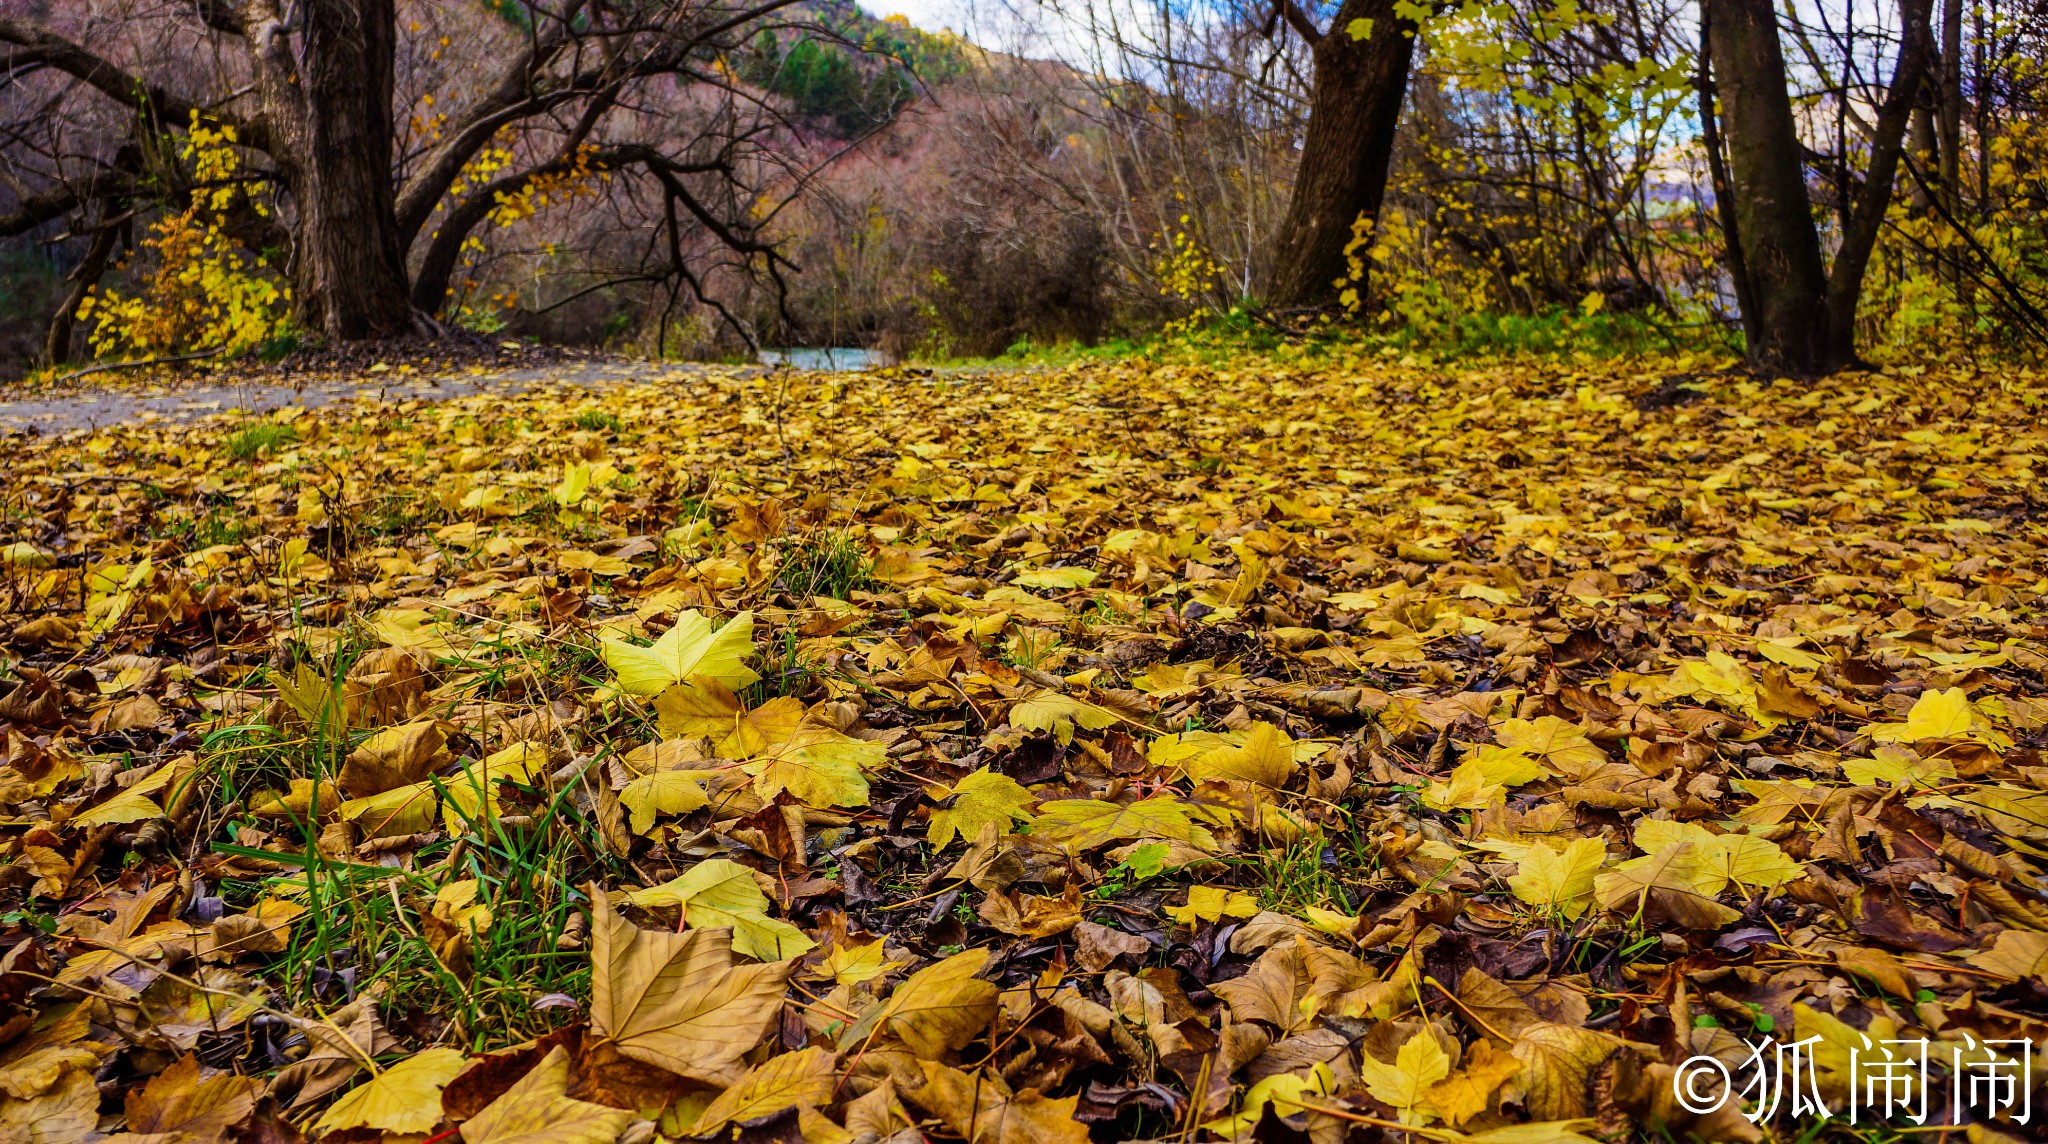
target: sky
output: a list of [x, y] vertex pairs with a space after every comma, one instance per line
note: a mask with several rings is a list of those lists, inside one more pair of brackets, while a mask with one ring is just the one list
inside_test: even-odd
[[867, 0], [862, 5], [863, 9], [878, 17], [901, 15], [907, 18], [914, 26], [927, 31], [951, 30], [963, 34], [969, 30], [961, 0]]
[[[1039, 0], [859, 0], [862, 10], [877, 18], [900, 14], [921, 30], [932, 32], [950, 30], [983, 47], [1031, 58], [1058, 58], [1081, 67], [1094, 56], [1084, 22], [1066, 10], [1083, 11], [1090, 2], [1103, 4], [1105, 0], [1070, 0], [1062, 4], [1049, 4]], [[1130, 0], [1106, 0], [1104, 7], [1134, 2]]]

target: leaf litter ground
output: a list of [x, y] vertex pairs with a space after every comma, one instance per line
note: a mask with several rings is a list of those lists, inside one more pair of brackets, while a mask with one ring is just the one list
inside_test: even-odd
[[1223, 364], [1151, 360], [972, 376], [664, 374], [596, 394], [568, 385], [442, 404], [369, 404], [7, 443], [0, 662], [0, 1137], [38, 1141], [748, 1141], [1437, 1140], [1736, 1139], [1874, 1131], [1688, 1110], [1673, 1097], [1674, 1070], [1701, 1053], [1739, 1069], [1754, 1038], [1810, 1039], [1811, 1084], [1840, 1111], [1853, 1049], [1927, 1039], [1931, 1124], [2026, 1136], [2009, 1111], [1947, 1101], [1945, 1074], [2048, 1043], [2048, 786], [2040, 377], [1960, 372], [1851, 375], [1811, 386], [1532, 365], [1444, 371], [1365, 360], [1244, 357]]

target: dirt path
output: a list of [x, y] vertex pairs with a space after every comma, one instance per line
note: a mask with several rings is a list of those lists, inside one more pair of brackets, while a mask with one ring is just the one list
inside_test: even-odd
[[642, 363], [627, 361], [589, 361], [492, 371], [472, 376], [403, 376], [392, 373], [311, 379], [297, 385], [247, 380], [228, 382], [193, 381], [151, 387], [109, 388], [0, 402], [0, 437], [20, 434], [50, 436], [119, 423], [181, 423], [235, 411], [256, 414], [287, 407], [314, 408], [354, 399], [384, 402], [441, 401], [488, 393], [514, 394], [540, 384], [565, 382], [598, 386], [638, 381], [693, 378], [708, 370], [728, 370], [732, 367]]

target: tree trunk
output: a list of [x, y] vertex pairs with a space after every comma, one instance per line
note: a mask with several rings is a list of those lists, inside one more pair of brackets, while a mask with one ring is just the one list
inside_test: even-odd
[[1703, 0], [1716, 83], [1725, 119], [1730, 195], [1755, 318], [1745, 314], [1745, 326], [1752, 331], [1746, 352], [1752, 368], [1809, 377], [1831, 371], [1826, 304], [1827, 278], [1804, 179], [1802, 155], [1791, 103], [1772, 0]]
[[1939, 58], [1939, 139], [1940, 183], [1947, 207], [1954, 214], [1961, 207], [1960, 169], [1962, 94], [1962, 0], [1944, 0]]
[[1879, 111], [1870, 142], [1871, 157], [1863, 188], [1844, 227], [1827, 285], [1829, 351], [1826, 362], [1829, 371], [1856, 364], [1855, 327], [1864, 277], [1890, 204], [1912, 107], [1934, 63], [1935, 49], [1930, 26], [1931, 0], [1901, 0], [1901, 45], [1892, 81]]
[[89, 291], [104, 276], [121, 228], [119, 223], [108, 225], [103, 223], [95, 233], [84, 257], [69, 277], [69, 287], [48, 327], [44, 352], [45, 365], [56, 366], [70, 361], [78, 309]]
[[1909, 121], [1935, 53], [1928, 23], [1932, 0], [1901, 0], [1903, 36], [1894, 74], [1871, 135], [1869, 170], [1846, 218], [1832, 269], [1825, 268], [1806, 181], [1772, 0], [1703, 0], [1703, 14], [1726, 121], [1729, 175], [1742, 260], [1747, 269], [1754, 315], [1745, 314], [1749, 364], [1757, 371], [1805, 377], [1824, 375], [1855, 364], [1855, 325], [1863, 281], [1892, 193]]
[[[1924, 104], [1914, 108], [1910, 118], [1907, 144], [1915, 161], [1925, 169], [1931, 167], [1941, 149], [1937, 136], [1930, 107]], [[1923, 216], [1933, 213], [1933, 201], [1927, 189], [1916, 182], [1909, 190], [1907, 200], [1914, 215]]]
[[[1349, 270], [1344, 251], [1359, 217], [1378, 220], [1415, 45], [1416, 24], [1396, 15], [1396, 0], [1344, 0], [1327, 33], [1312, 41], [1313, 75], [1308, 126], [1288, 209], [1277, 235], [1267, 301], [1278, 309], [1325, 306], [1335, 301]], [[1354, 38], [1353, 26], [1367, 33]]]
[[1708, 25], [1711, 13], [1703, 8], [1701, 43], [1695, 80], [1702, 128], [1702, 140], [1706, 154], [1711, 188], [1723, 233], [1725, 262], [1736, 299], [1738, 316], [1743, 324], [1746, 342], [1755, 342], [1759, 335], [1756, 325], [1757, 310], [1752, 294], [1721, 138]]
[[282, 13], [272, 5], [268, 20], [252, 21], [248, 35], [257, 70], [264, 116], [279, 144], [273, 151], [296, 212], [291, 267], [296, 322], [335, 341], [394, 336], [408, 331], [412, 316], [393, 188], [393, 79], [396, 38], [394, 0], [300, 0], [302, 51], [294, 54]]

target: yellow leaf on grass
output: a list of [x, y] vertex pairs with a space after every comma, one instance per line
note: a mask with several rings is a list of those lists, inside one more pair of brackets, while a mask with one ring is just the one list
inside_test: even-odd
[[948, 1051], [960, 1049], [973, 1040], [995, 1016], [999, 995], [998, 987], [975, 976], [986, 965], [991, 951], [976, 947], [919, 970], [895, 988], [888, 1000], [840, 1035], [841, 1046], [864, 1041], [877, 1024], [894, 1035], [922, 1060], [937, 1060]]
[[1517, 1079], [1529, 1114], [1544, 1119], [1571, 1119], [1587, 1115], [1591, 1110], [1591, 1083], [1598, 1067], [1623, 1044], [1620, 1039], [1596, 1030], [1552, 1022], [1540, 1022], [1521, 1030], [1509, 1053], [1523, 1065]]
[[38, 569], [50, 567], [53, 562], [52, 557], [27, 541], [19, 541], [0, 547], [0, 562], [19, 569]]
[[739, 700], [729, 688], [708, 676], [698, 675], [664, 688], [653, 701], [659, 732], [664, 739], [704, 737], [717, 742], [732, 733], [743, 709]]
[[1368, 1053], [1360, 1053], [1359, 1074], [1374, 1098], [1396, 1109], [1403, 1123], [1424, 1124], [1437, 1118], [1437, 1112], [1428, 1099], [1430, 1088], [1450, 1075], [1450, 1058], [1432, 1033], [1425, 1030], [1413, 1035], [1402, 1045], [1391, 1065], [1380, 1061]]
[[936, 849], [945, 848], [956, 834], [964, 839], [979, 836], [983, 824], [995, 824], [999, 837], [1011, 833], [1011, 820], [1028, 820], [1031, 816], [1025, 808], [1036, 801], [1035, 797], [1013, 778], [984, 767], [953, 784], [951, 806], [932, 812], [927, 835], [928, 841]]
[[1424, 806], [1437, 811], [1466, 810], [1482, 810], [1502, 801], [1505, 794], [1505, 787], [1488, 782], [1482, 769], [1476, 761], [1465, 761], [1454, 768], [1448, 781], [1439, 780], [1431, 783], [1417, 796]]
[[635, 834], [646, 835], [653, 827], [657, 814], [685, 814], [708, 805], [709, 800], [702, 783], [691, 772], [672, 770], [658, 772], [631, 780], [618, 794], [618, 800], [630, 813], [629, 826]]
[[838, 984], [851, 985], [874, 979], [889, 970], [891, 963], [887, 958], [884, 940], [879, 939], [859, 946], [837, 946], [816, 966], [816, 974], [831, 978]]
[[869, 803], [869, 783], [863, 771], [881, 767], [887, 760], [887, 749], [882, 743], [849, 737], [826, 727], [806, 726], [790, 738], [771, 746], [763, 755], [745, 761], [741, 768], [755, 779], [754, 790], [764, 800], [771, 800], [784, 789], [812, 807], [862, 807]]
[[1074, 1116], [1079, 1097], [1049, 1098], [1033, 1088], [1013, 1093], [1000, 1075], [993, 1073], [970, 1074], [935, 1062], [920, 1061], [926, 1082], [902, 1095], [939, 1118], [952, 1133], [971, 1144], [1089, 1144], [1088, 1126]]
[[614, 577], [631, 574], [632, 569], [631, 563], [616, 556], [603, 555], [583, 550], [570, 549], [556, 552], [556, 563], [561, 569], [587, 571], [596, 576]]
[[1909, 749], [1887, 743], [1876, 748], [1870, 758], [1843, 756], [1840, 761], [1844, 776], [1850, 783], [1860, 786], [1874, 785], [1880, 782], [1894, 786], [1906, 786], [1933, 789], [1958, 776], [1953, 763], [1943, 758], [1923, 759]]
[[566, 464], [562, 481], [553, 487], [550, 494], [555, 503], [563, 507], [573, 507], [581, 501], [590, 487], [592, 478], [592, 466], [584, 462]]
[[359, 1127], [406, 1134], [429, 1132], [442, 1118], [441, 1092], [448, 1082], [467, 1068], [470, 1061], [463, 1052], [450, 1048], [429, 1048], [390, 1066], [336, 1101], [316, 1123], [321, 1133]]
[[802, 701], [794, 697], [784, 696], [769, 701], [752, 710], [739, 713], [725, 736], [716, 742], [716, 750], [722, 756], [732, 758], [747, 758], [767, 752], [776, 745], [788, 741], [804, 729], [808, 719], [808, 713]]
[[459, 833], [489, 824], [499, 814], [500, 800], [499, 784], [503, 782], [529, 783], [536, 772], [545, 768], [548, 758], [546, 748], [538, 743], [521, 741], [473, 763], [454, 775], [442, 780], [442, 819], [444, 828], [451, 833]]
[[612, 1144], [636, 1116], [632, 1112], [572, 1099], [566, 1095], [569, 1079], [568, 1051], [558, 1044], [531, 1070], [484, 1109], [461, 1125], [460, 1135], [465, 1144]]
[[1097, 573], [1090, 569], [1074, 567], [1034, 569], [1018, 573], [1011, 582], [1022, 587], [1041, 589], [1069, 589], [1087, 587], [1097, 579]]
[[1223, 917], [1250, 918], [1260, 912], [1256, 899], [1244, 891], [1212, 886], [1194, 886], [1189, 889], [1188, 901], [1182, 906], [1162, 906], [1164, 913], [1183, 925], [1193, 927], [1198, 921], [1219, 922]]
[[432, 828], [440, 801], [432, 784], [423, 782], [340, 803], [336, 810], [341, 818], [354, 823], [362, 834], [368, 838], [391, 837], [420, 833]]
[[1359, 918], [1338, 911], [1312, 905], [1302, 907], [1302, 915], [1315, 929], [1339, 938], [1348, 940], [1356, 936]]
[[1746, 888], [1774, 888], [1805, 876], [1804, 866], [1786, 855], [1776, 842], [1746, 834], [1716, 834], [1697, 824], [1647, 818], [1636, 825], [1635, 844], [1646, 853], [1655, 853], [1680, 843], [1691, 843], [1698, 866], [1697, 888], [1710, 896], [1721, 894], [1731, 882]]
[[723, 1084], [737, 1078], [739, 1061], [772, 1032], [781, 1012], [785, 987], [796, 962], [748, 965], [734, 961], [729, 936], [723, 929], [701, 929], [682, 934], [643, 930], [613, 912], [602, 890], [592, 889], [593, 918], [591, 1023], [594, 1032], [627, 1056], [694, 1079]]
[[1481, 747], [1465, 761], [1478, 769], [1480, 775], [1487, 783], [1507, 787], [1519, 786], [1553, 776], [1555, 772], [1520, 748], [1495, 745], [1486, 745]]
[[1495, 1049], [1492, 1042], [1481, 1039], [1474, 1042], [1463, 1063], [1465, 1067], [1433, 1085], [1426, 1092], [1425, 1101], [1445, 1122], [1455, 1127], [1474, 1117], [1494, 1109], [1493, 1095], [1499, 1087], [1519, 1074], [1523, 1064], [1503, 1051]]
[[371, 632], [388, 646], [413, 650], [436, 657], [451, 656], [456, 652], [448, 627], [437, 622], [434, 612], [421, 609], [386, 608], [376, 614], [369, 625]]
[[869, 786], [865, 771], [881, 767], [887, 760], [887, 748], [880, 742], [847, 736], [790, 697], [781, 697], [739, 717], [717, 748], [724, 757], [744, 760], [743, 769], [755, 778], [754, 791], [766, 801], [786, 789], [813, 807], [855, 807], [867, 805]]
[[1783, 721], [1762, 711], [1759, 705], [1760, 696], [1753, 676], [1746, 664], [1721, 651], [1709, 651], [1703, 660], [1686, 660], [1679, 663], [1663, 689], [1671, 695], [1713, 701], [1767, 726]]
[[727, 927], [733, 931], [731, 946], [738, 953], [764, 961], [778, 961], [803, 955], [817, 945], [794, 926], [766, 915], [770, 903], [750, 869], [728, 859], [706, 859], [669, 882], [620, 895], [625, 902], [646, 909], [681, 907], [685, 924], [694, 928]]
[[1532, 721], [1510, 718], [1494, 729], [1500, 746], [1519, 750], [1532, 757], [1543, 759], [1568, 776], [1606, 762], [1606, 754], [1591, 742], [1583, 728], [1555, 716], [1545, 715]]
[[760, 678], [743, 664], [752, 651], [753, 613], [744, 612], [722, 626], [692, 609], [680, 612], [673, 626], [648, 648], [613, 639], [602, 640], [602, 657], [617, 675], [619, 689], [633, 695], [654, 696], [671, 686], [701, 675], [732, 689], [746, 686]]
[[1557, 910], [1568, 918], [1577, 918], [1594, 899], [1594, 881], [1607, 857], [1605, 844], [1598, 838], [1580, 838], [1570, 842], [1561, 853], [1540, 840], [1529, 846], [1508, 884], [1517, 899], [1540, 908]]
[[445, 755], [446, 729], [434, 719], [423, 719], [379, 731], [358, 745], [344, 761], [336, 780], [341, 789], [352, 797], [366, 797], [422, 781]]

